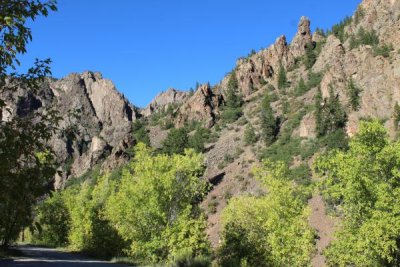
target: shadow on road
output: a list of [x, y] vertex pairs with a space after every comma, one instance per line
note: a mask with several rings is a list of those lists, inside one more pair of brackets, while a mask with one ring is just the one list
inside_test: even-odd
[[126, 265], [122, 265], [110, 263], [109, 262], [91, 259], [83, 256], [71, 253], [57, 251], [57, 250], [49, 248], [36, 247], [26, 246], [21, 246], [16, 248], [22, 252], [23, 256], [17, 257], [10, 259], [0, 260], [0, 267], [39, 267], [43, 266], [54, 267], [126, 267]]

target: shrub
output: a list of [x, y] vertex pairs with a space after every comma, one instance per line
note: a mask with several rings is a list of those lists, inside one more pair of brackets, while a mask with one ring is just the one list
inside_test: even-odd
[[248, 124], [244, 132], [244, 140], [245, 144], [250, 145], [250, 144], [254, 144], [257, 140], [258, 139], [253, 127], [252, 126], [251, 124]]
[[211, 261], [209, 257], [207, 256], [198, 256], [194, 257], [189, 253], [184, 253], [181, 255], [176, 256], [173, 263], [167, 266], [170, 267], [210, 267], [211, 265]]
[[232, 123], [236, 121], [238, 119], [243, 115], [242, 109], [240, 108], [224, 108], [222, 113], [221, 115], [223, 122], [228, 123]]
[[209, 214], [215, 214], [217, 212], [217, 208], [219, 204], [217, 199], [215, 197], [214, 199], [210, 200], [208, 204], [207, 205], [207, 210]]
[[394, 50], [393, 45], [391, 44], [385, 44], [381, 46], [375, 46], [374, 49], [374, 55], [377, 56], [382, 56], [386, 58], [390, 57], [390, 52]]
[[269, 97], [270, 103], [272, 103], [278, 101], [279, 99], [278, 95], [274, 92], [275, 93], [270, 94]]
[[225, 154], [224, 157], [224, 162], [228, 163], [232, 163], [234, 161], [234, 157], [233, 156], [229, 154]]
[[368, 31], [364, 31], [366, 30], [362, 27], [360, 27], [356, 35], [357, 36], [352, 36], [350, 40], [350, 49], [353, 49], [358, 47], [361, 45], [366, 45], [377, 46], [379, 43], [379, 39], [375, 31], [374, 30]]
[[311, 171], [308, 165], [304, 163], [303, 163], [298, 166], [292, 169], [290, 169], [289, 177], [290, 179], [295, 181], [298, 185], [303, 185], [307, 186], [311, 184]]

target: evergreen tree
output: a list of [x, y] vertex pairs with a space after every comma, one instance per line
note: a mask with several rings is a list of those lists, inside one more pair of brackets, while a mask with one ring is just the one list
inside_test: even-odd
[[307, 90], [308, 89], [305, 82], [303, 78], [301, 78], [296, 88], [296, 95], [299, 96], [303, 95]]
[[360, 97], [359, 95], [361, 91], [361, 89], [357, 87], [352, 78], [350, 81], [347, 88], [348, 90], [348, 98], [349, 96], [351, 106], [354, 111], [358, 110], [360, 103]]
[[198, 126], [195, 131], [193, 135], [189, 136], [188, 144], [190, 148], [192, 148], [197, 152], [199, 153], [204, 151], [206, 141], [207, 141], [210, 135], [210, 130], [202, 127]]
[[318, 136], [323, 136], [330, 133], [334, 133], [337, 130], [345, 128], [347, 121], [347, 115], [342, 106], [339, 99], [338, 95], [335, 95], [332, 87], [330, 87], [330, 94], [328, 99], [322, 100], [322, 95], [319, 89], [317, 94], [315, 102], [316, 108], [316, 128]]
[[316, 131], [318, 136], [321, 136], [325, 134], [324, 124], [323, 119], [323, 110], [324, 104], [321, 90], [319, 87], [316, 95], [315, 98], [315, 109], [316, 127]]
[[229, 108], [237, 108], [241, 107], [241, 103], [242, 104], [240, 96], [238, 94], [239, 86], [235, 71], [234, 70], [231, 74], [229, 79], [228, 82], [226, 94], [226, 107]]
[[262, 133], [263, 139], [267, 145], [271, 145], [276, 139], [278, 126], [277, 128], [277, 121], [275, 117], [274, 112], [271, 106], [269, 96], [270, 95], [266, 94], [263, 99], [261, 107], [261, 123]]
[[326, 124], [328, 127], [327, 132], [333, 132], [339, 129], [344, 129], [346, 125], [347, 121], [347, 115], [339, 100], [339, 96], [334, 94], [333, 87], [330, 87], [330, 94], [327, 109], [327, 120]]
[[394, 107], [394, 111], [393, 116], [395, 127], [397, 130], [400, 120], [400, 106], [398, 102], [397, 101]]
[[314, 50], [314, 44], [311, 43], [306, 45], [306, 51], [304, 63], [306, 67], [306, 69], [310, 69], [315, 63], [317, 59], [317, 56]]
[[143, 120], [139, 119], [138, 119], [134, 121], [133, 124], [132, 128], [134, 136], [138, 144], [140, 141], [148, 146], [150, 146], [150, 138], [148, 132], [146, 128], [146, 124]]
[[175, 129], [176, 128], [171, 129], [166, 138], [163, 142], [162, 147], [162, 152], [168, 154], [168, 155], [179, 154], [183, 154], [185, 149], [189, 147], [189, 139], [187, 130], [184, 126], [183, 128]]
[[230, 123], [236, 121], [242, 114], [242, 110], [241, 108], [242, 104], [242, 100], [238, 93], [239, 87], [239, 86], [235, 71], [233, 71], [230, 76], [228, 81], [227, 88], [225, 96], [225, 105], [224, 109], [222, 113], [222, 119], [226, 122]]
[[278, 77], [278, 89], [284, 89], [288, 87], [288, 82], [285, 68], [281, 65], [279, 70]]

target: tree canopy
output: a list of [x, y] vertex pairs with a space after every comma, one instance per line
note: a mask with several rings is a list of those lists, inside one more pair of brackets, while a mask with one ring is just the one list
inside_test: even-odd
[[33, 67], [24, 74], [17, 73], [16, 69], [19, 64], [18, 56], [27, 52], [26, 48], [27, 44], [32, 38], [31, 30], [26, 25], [28, 20], [33, 20], [40, 16], [47, 16], [49, 12], [56, 10], [56, 1], [10, 0], [0, 1], [0, 133], [0, 243], [6, 246], [17, 237], [22, 228], [28, 226], [32, 220], [32, 207], [37, 201], [38, 197], [42, 196], [47, 192], [48, 184], [55, 173], [55, 161], [47, 142], [55, 131], [60, 118], [56, 111], [52, 110], [39, 114], [29, 114], [23, 117], [16, 117], [6, 105], [5, 97], [14, 98], [13, 92], [17, 89], [22, 89], [26, 93], [35, 94], [47, 75], [51, 74], [49, 66], [50, 60], [36, 60]]
[[315, 167], [319, 174], [325, 177], [322, 187], [323, 196], [342, 219], [341, 227], [337, 233], [335, 239], [326, 251], [328, 263], [333, 266], [398, 266], [400, 262], [400, 248], [399, 244], [400, 232], [399, 200], [400, 194], [399, 172], [400, 162], [400, 142], [389, 142], [385, 128], [377, 121], [361, 122], [358, 134], [350, 141], [350, 147], [348, 151], [334, 151], [316, 161]]

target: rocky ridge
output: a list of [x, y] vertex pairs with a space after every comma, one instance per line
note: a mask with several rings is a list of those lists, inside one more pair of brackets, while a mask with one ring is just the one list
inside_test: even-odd
[[[309, 18], [302, 17], [298, 25], [298, 30], [290, 45], [285, 36], [278, 37], [274, 44], [245, 58], [238, 59], [233, 70], [237, 76], [240, 94], [244, 98], [243, 117], [234, 123], [226, 125], [220, 121], [219, 117], [224, 105], [224, 97], [230, 74], [223, 78], [221, 82], [214, 86], [207, 84], [200, 86], [192, 95], [172, 89], [160, 94], [144, 109], [140, 111], [129, 103], [115, 88], [110, 81], [103, 79], [99, 73], [72, 74], [58, 81], [50, 80], [39, 97], [25, 96], [23, 101], [8, 104], [16, 114], [22, 115], [32, 110], [39, 110], [54, 102], [62, 114], [78, 112], [76, 117], [65, 116], [61, 129], [66, 129], [53, 138], [52, 144], [66, 171], [64, 177], [57, 177], [60, 183], [71, 177], [79, 176], [99, 164], [110, 170], [126, 161], [125, 151], [135, 144], [131, 127], [132, 122], [142, 115], [147, 120], [172, 106], [172, 124], [177, 128], [193, 121], [202, 122], [205, 127], [210, 128], [218, 137], [206, 146], [205, 156], [207, 168], [205, 178], [212, 180], [216, 177], [221, 178], [202, 205], [206, 209], [211, 202], [218, 198], [219, 203], [215, 213], [209, 214], [209, 226], [207, 231], [214, 246], [218, 246], [219, 222], [220, 212], [229, 199], [223, 195], [258, 194], [262, 193], [251, 175], [250, 166], [257, 163], [265, 144], [261, 140], [247, 147], [243, 140], [246, 123], [253, 125], [257, 134], [261, 132], [259, 115], [261, 99], [265, 93], [275, 97], [271, 105], [276, 115], [282, 118], [281, 132], [286, 131], [294, 117], [299, 117], [299, 122], [293, 126], [290, 137], [300, 139], [302, 144], [317, 138], [314, 104], [317, 92], [320, 88], [323, 97], [328, 98], [331, 90], [338, 97], [346, 112], [348, 119], [346, 131], [350, 137], [354, 134], [361, 119], [376, 118], [384, 121], [393, 138], [397, 133], [393, 116], [395, 104], [400, 101], [400, 0], [364, 0], [350, 22], [344, 28], [344, 40], [333, 34], [327, 35], [311, 31]], [[392, 46], [387, 54], [378, 54], [374, 46], [362, 44], [354, 48], [351, 43], [351, 37], [357, 35], [360, 29], [374, 30], [379, 40], [379, 46]], [[307, 81], [310, 73], [321, 74], [321, 81], [302, 94], [297, 93], [296, 88], [301, 78]], [[359, 107], [355, 110], [351, 107], [348, 88], [351, 80], [359, 89]], [[149, 129], [152, 144], [161, 144], [160, 137], [165, 138], [168, 131], [157, 125]], [[309, 70], [302, 62], [310, 45], [317, 51], [317, 47], [324, 47], [317, 53], [315, 62]], [[278, 74], [281, 67], [286, 70], [289, 83], [288, 87], [282, 90], [278, 89]], [[301, 162], [298, 154], [291, 159], [292, 168], [298, 166]], [[226, 161], [227, 156], [235, 156], [234, 161]]]
[[6, 120], [8, 116], [25, 116], [37, 112], [44, 112], [47, 108], [51, 107], [58, 111], [62, 118], [57, 134], [51, 138], [50, 144], [54, 151], [57, 159], [61, 165], [59, 174], [55, 177], [55, 187], [62, 187], [65, 181], [71, 177], [78, 177], [100, 164], [106, 169], [111, 169], [126, 161], [124, 157], [125, 150], [134, 144], [132, 133], [132, 121], [138, 117], [137, 108], [131, 105], [115, 87], [110, 80], [103, 79], [100, 73], [86, 72], [80, 74], [73, 73], [59, 80], [49, 79], [43, 83], [38, 95], [26, 94], [25, 90], [19, 89], [11, 95], [6, 98], [6, 103], [11, 112], [4, 112]]

